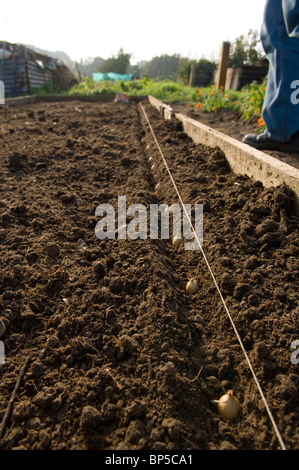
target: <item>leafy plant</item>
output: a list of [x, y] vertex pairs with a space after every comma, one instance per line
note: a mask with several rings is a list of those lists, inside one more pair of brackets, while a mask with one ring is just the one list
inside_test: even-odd
[[152, 95], [166, 102], [181, 101], [186, 101], [191, 93], [194, 93], [194, 89], [189, 87], [185, 87], [177, 83], [170, 80], [156, 81], [144, 77], [143, 79], [130, 81], [121, 81], [115, 82], [111, 81], [93, 82], [92, 79], [85, 78], [78, 84], [73, 87], [69, 92], [70, 95], [74, 95], [109, 94], [113, 95], [117, 93], [126, 93], [133, 96], [143, 96]]
[[186, 104], [187, 106], [203, 112], [216, 112], [222, 110], [228, 110], [238, 112], [243, 120], [247, 120], [256, 117], [258, 126], [262, 132], [265, 128], [265, 124], [261, 116], [267, 82], [267, 76], [261, 84], [254, 81], [239, 91], [225, 90], [216, 90], [215, 85], [211, 87], [201, 88], [196, 88], [196, 94], [190, 95], [189, 99]]
[[237, 92], [229, 90], [226, 93], [221, 90], [217, 90], [215, 85], [209, 87], [203, 88], [197, 88], [196, 90], [195, 103], [193, 98], [192, 102], [189, 102], [189, 106], [193, 106], [197, 109], [201, 111], [208, 112], [212, 112], [224, 109], [235, 110], [239, 109], [238, 99], [241, 92]]
[[40, 87], [38, 87], [32, 88], [30, 92], [31, 95], [37, 95], [42, 96], [47, 95], [56, 94], [60, 93], [56, 90], [52, 83], [47, 83]]
[[255, 81], [248, 85], [243, 88], [240, 101], [240, 110], [242, 113], [242, 117], [246, 120], [250, 118], [251, 116], [255, 116], [260, 117], [263, 104], [267, 80], [267, 76], [262, 83], [263, 84], [259, 84]]

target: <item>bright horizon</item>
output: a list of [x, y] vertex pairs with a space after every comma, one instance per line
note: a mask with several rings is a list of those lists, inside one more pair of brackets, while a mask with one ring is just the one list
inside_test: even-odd
[[181, 3], [168, 0], [145, 2], [134, 0], [106, 2], [101, 0], [65, 1], [52, 0], [44, 9], [37, 0], [15, 1], [10, 3], [6, 2], [1, 8], [0, 39], [12, 43], [23, 43], [53, 52], [64, 51], [74, 62], [97, 56], [106, 59], [117, 54], [121, 48], [127, 53], [132, 54], [131, 64], [165, 54], [171, 55], [175, 54], [197, 60], [203, 58], [219, 60], [222, 41], [232, 41], [242, 34], [247, 35], [250, 29], [260, 30], [265, 2], [261, 0], [252, 0], [248, 3], [237, 0], [213, 0], [207, 4], [204, 0], [186, 0]]

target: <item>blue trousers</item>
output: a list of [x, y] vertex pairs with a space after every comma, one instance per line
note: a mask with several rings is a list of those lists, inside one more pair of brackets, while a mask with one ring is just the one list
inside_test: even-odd
[[267, 85], [262, 112], [262, 117], [266, 125], [266, 129], [265, 134], [270, 138], [276, 141], [284, 142], [288, 142], [295, 133], [299, 131], [299, 0], [266, 0], [263, 22], [261, 30], [261, 40], [264, 50], [269, 62], [268, 80]]

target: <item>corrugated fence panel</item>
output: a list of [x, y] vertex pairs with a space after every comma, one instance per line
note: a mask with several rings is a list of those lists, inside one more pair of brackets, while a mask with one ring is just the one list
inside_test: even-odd
[[74, 76], [66, 66], [58, 60], [37, 52], [21, 44], [12, 44], [5, 41], [0, 41], [0, 79], [4, 84], [6, 97], [16, 97], [29, 93], [36, 88], [40, 88], [47, 84], [53, 85], [58, 89], [66, 89], [77, 81]]
[[11, 58], [4, 60], [3, 67], [0, 61], [0, 71], [2, 71], [2, 78], [1, 78], [5, 85], [5, 93], [13, 96], [17, 96], [21, 93], [25, 93], [29, 91], [28, 90], [26, 75], [26, 68], [25, 59], [21, 57], [16, 57], [15, 65]]
[[52, 75], [51, 71], [47, 69], [43, 69], [35, 62], [28, 61], [28, 71], [30, 83], [30, 88], [37, 88], [41, 87], [47, 83], [52, 83]]
[[27, 93], [33, 88], [41, 87], [47, 83], [52, 83], [52, 72], [48, 69], [43, 69], [34, 61], [28, 61], [27, 69], [25, 59], [17, 56], [15, 64], [15, 69], [11, 58], [0, 61], [0, 73], [2, 72], [0, 79], [5, 83], [5, 94], [13, 96], [17, 96], [23, 93]]
[[26, 84], [21, 82], [20, 79], [22, 71], [25, 67], [25, 63], [24, 59], [20, 59], [16, 61], [15, 70], [13, 66], [13, 63], [11, 58], [0, 61], [0, 65], [1, 79], [5, 85], [5, 93], [14, 95], [18, 92], [22, 91], [26, 91]]

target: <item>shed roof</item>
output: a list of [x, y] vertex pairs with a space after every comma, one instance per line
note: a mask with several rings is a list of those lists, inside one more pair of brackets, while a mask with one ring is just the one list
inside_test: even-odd
[[59, 82], [61, 86], [64, 81], [64, 88], [68, 82], [71, 84], [75, 82], [75, 78], [71, 72], [60, 59], [51, 57], [45, 54], [42, 54], [22, 44], [15, 44], [4, 41], [0, 41], [0, 79], [4, 83], [6, 95], [17, 96], [21, 94], [30, 92], [32, 88], [38, 88], [48, 83], [53, 84]]

